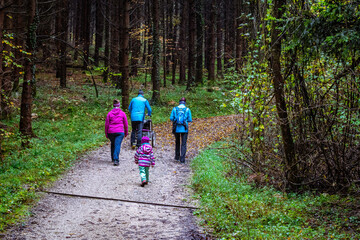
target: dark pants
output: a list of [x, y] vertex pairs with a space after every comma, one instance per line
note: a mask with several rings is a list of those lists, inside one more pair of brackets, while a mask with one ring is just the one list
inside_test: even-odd
[[121, 146], [122, 141], [124, 137], [124, 133], [108, 133], [108, 136], [111, 142], [111, 158], [114, 163], [118, 163], [119, 161], [119, 157]]
[[[175, 158], [176, 160], [180, 160], [181, 163], [184, 163], [185, 161], [186, 149], [187, 151], [186, 145], [187, 141], [188, 133], [175, 133]], [[181, 147], [180, 145], [181, 142]]]
[[136, 140], [136, 144], [138, 148], [141, 144], [142, 133], [143, 125], [143, 121], [132, 121], [131, 124], [132, 124], [131, 141], [131, 145], [135, 144], [135, 140]]

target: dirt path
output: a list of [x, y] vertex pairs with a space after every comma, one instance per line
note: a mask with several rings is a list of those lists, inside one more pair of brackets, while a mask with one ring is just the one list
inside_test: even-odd
[[[197, 225], [192, 209], [125, 202], [110, 200], [67, 196], [45, 193], [43, 198], [32, 211], [32, 215], [26, 223], [10, 229], [4, 239], [89, 239], [207, 239]], [[108, 144], [82, 157], [73, 168], [51, 187], [47, 190], [54, 192], [92, 196], [102, 198], [122, 199], [134, 201], [184, 206], [196, 206], [196, 202], [191, 197], [188, 185], [191, 172], [188, 164], [180, 164], [173, 160], [174, 154], [173, 138], [169, 132], [170, 127], [168, 123], [156, 126], [158, 147], [153, 150], [157, 159], [156, 166], [150, 170], [150, 184], [144, 187], [140, 187], [140, 179], [137, 166], [133, 161], [134, 150], [129, 147], [129, 137], [123, 141], [120, 157], [120, 166], [113, 166], [110, 159], [110, 148]], [[218, 140], [228, 132], [234, 125], [233, 117], [223, 117], [195, 120], [192, 124], [188, 144], [189, 149], [188, 160], [192, 158], [204, 144], [196, 139], [210, 139], [209, 131], [200, 132], [208, 123], [211, 127], [218, 120], [225, 121], [226, 128], [210, 136], [220, 135], [213, 140]]]

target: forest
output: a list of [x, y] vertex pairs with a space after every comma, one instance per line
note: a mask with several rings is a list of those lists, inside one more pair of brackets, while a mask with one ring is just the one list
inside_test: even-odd
[[[349, 224], [339, 228], [347, 234], [338, 238], [359, 238], [360, 149], [360, 1], [353, 0], [167, 0], [0, 0], [0, 181], [1, 214], [0, 231], [20, 220], [37, 197], [36, 192], [50, 182], [54, 181], [71, 166], [78, 156], [106, 142], [103, 132], [103, 125], [109, 103], [115, 98], [120, 98], [122, 109], [126, 112], [133, 95], [140, 89], [146, 90], [147, 97], [155, 110], [153, 120], [155, 124], [165, 123], [175, 102], [183, 95], [192, 100], [191, 110], [197, 118], [208, 118], [216, 116], [235, 115], [238, 122], [230, 134], [220, 128], [221, 120], [210, 127], [214, 134], [223, 131], [229, 138], [223, 146], [215, 144], [232, 167], [225, 175], [245, 180], [256, 188], [273, 188], [283, 193], [337, 196], [347, 202]], [[230, 235], [215, 235], [228, 228], [212, 226], [215, 236], [225, 236], [231, 239]], [[201, 192], [204, 184], [200, 181], [192, 185], [195, 190]], [[83, 121], [89, 121], [89, 126], [84, 126]]]

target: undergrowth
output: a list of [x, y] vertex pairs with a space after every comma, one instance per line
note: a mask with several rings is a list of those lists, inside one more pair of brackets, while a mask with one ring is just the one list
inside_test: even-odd
[[201, 152], [192, 162], [193, 173], [192, 186], [201, 204], [201, 209], [195, 213], [201, 216], [202, 223], [211, 229], [213, 235], [221, 239], [360, 239], [360, 216], [355, 214], [351, 215], [352, 205], [356, 204], [356, 200], [351, 198], [342, 198], [338, 196], [325, 194], [318, 195], [308, 194], [287, 194], [268, 187], [258, 188], [248, 182], [245, 174], [241, 176], [232, 173], [242, 167], [238, 165], [234, 166], [229, 160], [223, 157], [226, 151], [226, 142], [214, 144], [209, 148]]
[[[68, 80], [68, 88], [62, 89], [58, 87], [58, 82], [51, 73], [43, 73], [38, 75], [37, 88], [37, 94], [33, 103], [33, 130], [36, 137], [30, 140], [30, 148], [22, 149], [22, 140], [18, 134], [19, 112], [19, 99], [14, 99], [16, 108], [12, 120], [3, 122], [8, 128], [2, 143], [4, 154], [3, 160], [0, 164], [0, 232], [5, 230], [7, 226], [22, 220], [30, 214], [29, 210], [39, 196], [36, 192], [58, 178], [60, 174], [73, 165], [76, 159], [81, 155], [101, 146], [107, 141], [104, 134], [104, 123], [107, 112], [111, 110], [112, 99], [117, 98], [121, 99], [117, 90], [109, 84], [104, 84], [97, 77], [99, 97], [95, 98], [95, 92], [91, 82], [89, 76], [74, 72]], [[153, 112], [153, 120], [155, 124], [168, 121], [172, 107], [178, 104], [178, 100], [183, 96], [187, 98], [187, 104], [192, 110], [194, 118], [231, 114], [225, 108], [221, 108], [219, 103], [215, 100], [225, 98], [219, 89], [210, 92], [205, 88], [199, 87], [190, 92], [186, 92], [184, 86], [172, 86], [161, 90], [161, 103], [155, 106], [151, 105]], [[131, 97], [136, 97], [139, 88], [144, 88], [140, 75], [139, 79], [133, 79]], [[150, 100], [152, 93], [148, 88], [145, 92], [145, 97]], [[128, 106], [124, 106], [123, 110], [127, 111]]]

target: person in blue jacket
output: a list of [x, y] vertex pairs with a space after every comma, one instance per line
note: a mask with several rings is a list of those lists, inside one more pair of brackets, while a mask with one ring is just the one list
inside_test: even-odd
[[[180, 161], [180, 163], [185, 163], [185, 158], [187, 147], [186, 147], [188, 135], [188, 122], [192, 122], [192, 117], [190, 109], [185, 106], [186, 104], [186, 100], [184, 97], [180, 99], [178, 107], [174, 107], [171, 113], [170, 119], [173, 123], [173, 133], [175, 136], [175, 160]], [[180, 148], [180, 144], [181, 142], [181, 146]]]
[[141, 143], [143, 124], [143, 122], [145, 118], [145, 107], [147, 110], [147, 112], [150, 117], [152, 111], [150, 105], [147, 99], [144, 98], [144, 94], [143, 90], [139, 89], [138, 96], [132, 99], [129, 106], [129, 113], [130, 111], [132, 129], [131, 136], [131, 144], [132, 148], [135, 148], [135, 140], [136, 142], [136, 148], [140, 147]]

